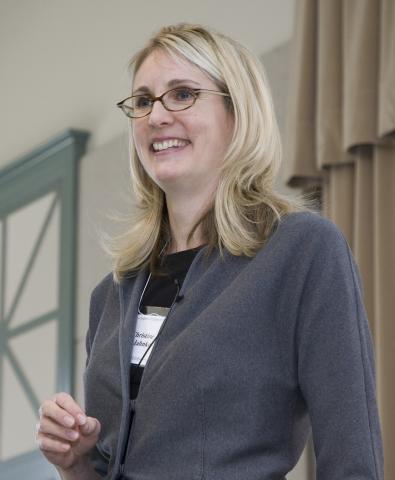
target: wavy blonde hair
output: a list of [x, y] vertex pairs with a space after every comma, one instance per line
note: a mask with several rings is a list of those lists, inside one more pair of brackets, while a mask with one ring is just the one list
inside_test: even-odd
[[[218, 187], [212, 204], [195, 225], [190, 233], [189, 240], [200, 224], [210, 252], [217, 247], [222, 254], [224, 248], [234, 255], [254, 256], [270, 236], [277, 221], [290, 212], [306, 210], [305, 201], [283, 197], [274, 191], [274, 182], [281, 162], [281, 142], [270, 93], [261, 62], [246, 48], [230, 38], [199, 25], [179, 24], [162, 28], [131, 60], [130, 65], [134, 76], [148, 56], [155, 50], [161, 50], [170, 55], [186, 59], [210, 76], [220, 89], [230, 95], [230, 99], [224, 98], [234, 119], [234, 130], [232, 139], [224, 159]], [[143, 267], [149, 265], [153, 270], [160, 253], [169, 238], [170, 234], [164, 193], [152, 180], [144, 170], [134, 147], [131, 121], [130, 134], [131, 180], [137, 203], [137, 212], [124, 233], [112, 239], [107, 249], [113, 258], [115, 282], [130, 274], [134, 274]]]

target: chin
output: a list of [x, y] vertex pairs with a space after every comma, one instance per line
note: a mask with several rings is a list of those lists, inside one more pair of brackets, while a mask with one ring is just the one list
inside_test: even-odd
[[196, 183], [190, 178], [187, 179], [184, 175], [168, 175], [166, 176], [162, 176], [155, 179], [155, 182], [161, 189], [165, 194], [170, 194], [183, 195], [190, 196], [196, 188]]
[[156, 174], [153, 178], [154, 182], [161, 188], [165, 190], [166, 186], [176, 186], [178, 182], [179, 183], [182, 182], [183, 176], [179, 173], [181, 172], [159, 172], [161, 173], [156, 173]]

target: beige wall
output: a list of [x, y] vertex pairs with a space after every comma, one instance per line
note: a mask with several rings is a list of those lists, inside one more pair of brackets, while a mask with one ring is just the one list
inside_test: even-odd
[[134, 0], [0, 0], [0, 102], [1, 106], [0, 127], [1, 136], [0, 167], [68, 127], [88, 129], [92, 134], [91, 149], [112, 139], [124, 131], [125, 120], [113, 105], [127, 95], [129, 83], [126, 68], [129, 58], [160, 25], [182, 21], [199, 22], [216, 28], [248, 45], [255, 53], [262, 54], [289, 39], [293, 28], [294, 0], [251, 0], [244, 2], [237, 0], [168, 0], [164, 2], [149, 0], [144, 2]]

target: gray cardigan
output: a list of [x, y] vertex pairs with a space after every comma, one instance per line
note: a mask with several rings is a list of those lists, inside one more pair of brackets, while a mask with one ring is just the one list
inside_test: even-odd
[[[126, 448], [123, 479], [135, 480], [283, 480], [296, 463], [312, 429], [317, 467], [317, 480], [383, 480], [383, 464], [379, 422], [375, 394], [374, 361], [371, 337], [361, 297], [361, 289], [356, 266], [346, 242], [336, 227], [331, 222], [311, 213], [290, 214], [281, 221], [265, 246], [254, 258], [238, 257], [226, 253], [222, 260], [217, 250], [207, 259], [203, 248], [194, 259], [181, 290], [182, 299], [174, 305], [146, 366], [137, 400], [129, 403], [129, 370], [132, 342], [139, 298], [147, 276], [146, 270], [115, 285], [110, 274], [92, 292], [87, 347], [88, 356], [85, 377], [86, 407], [88, 414], [97, 417], [102, 425], [101, 437], [92, 455], [95, 466], [107, 479], [119, 478], [121, 452]], [[128, 440], [128, 427], [131, 410], [135, 418]]]

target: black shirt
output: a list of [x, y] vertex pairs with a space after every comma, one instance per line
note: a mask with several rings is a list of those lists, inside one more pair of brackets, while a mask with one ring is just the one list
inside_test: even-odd
[[[139, 309], [141, 313], [149, 313], [150, 307], [164, 307], [170, 309], [180, 289], [191, 264], [195, 256], [201, 247], [187, 250], [168, 255], [164, 258], [159, 270], [159, 274], [151, 275], [141, 300]], [[135, 399], [138, 393], [140, 384], [144, 369], [142, 366], [131, 364], [130, 373], [130, 398]]]

